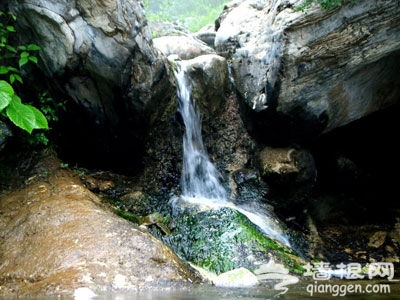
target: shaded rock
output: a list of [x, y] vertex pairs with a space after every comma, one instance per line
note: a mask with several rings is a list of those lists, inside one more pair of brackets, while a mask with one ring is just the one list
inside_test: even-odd
[[232, 177], [235, 184], [235, 190], [236, 194], [235, 196], [236, 202], [249, 202], [264, 201], [266, 197], [268, 191], [268, 187], [266, 183], [262, 180], [258, 171], [249, 169], [240, 169], [233, 172]]
[[67, 113], [59, 118], [57, 140], [66, 155], [79, 157], [86, 162], [95, 161], [105, 164], [107, 160], [114, 160], [114, 167], [117, 160], [129, 154], [139, 161], [147, 131], [165, 109], [175, 92], [165, 59], [153, 48], [150, 33], [141, 3], [136, 1], [66, 0], [57, 2], [44, 0], [22, 1], [9, 0], [10, 9], [18, 16], [17, 22], [24, 39], [41, 46], [39, 66], [51, 84], [46, 85], [42, 79], [39, 83], [52, 90], [53, 98], [65, 100]]
[[292, 155], [295, 150], [287, 148], [273, 149], [275, 148], [266, 147], [260, 152], [259, 156], [261, 167], [261, 174], [264, 176], [269, 176], [273, 174], [283, 175], [287, 174], [296, 173], [299, 171], [295, 163]]
[[74, 174], [68, 170], [59, 168], [60, 162], [51, 158], [41, 159], [35, 170], [47, 171], [47, 177], [36, 181], [19, 191], [14, 192], [0, 199], [0, 286], [2, 295], [54, 295], [59, 294], [72, 295], [75, 289], [84, 287], [99, 295], [114, 291], [123, 292], [131, 292], [147, 289], [159, 289], [168, 288], [172, 285], [178, 285], [195, 279], [186, 267], [172, 251], [148, 233], [129, 222], [115, 215], [104, 208], [97, 197], [82, 186]]
[[6, 144], [7, 140], [11, 135], [12, 137], [12, 133], [7, 124], [1, 121], [0, 122], [0, 152], [2, 151]]
[[179, 36], [164, 36], [156, 38], [153, 41], [155, 47], [159, 50], [166, 56], [175, 55], [182, 60], [186, 60], [194, 58], [201, 55], [212, 54], [216, 52], [200, 40], [190, 35], [181, 35]]
[[281, 183], [295, 184], [314, 183], [316, 179], [316, 171], [314, 159], [310, 153], [304, 150], [299, 150], [292, 148], [276, 148], [266, 147], [259, 153], [258, 157], [260, 165], [260, 171], [262, 176], [269, 179], [275, 179]]
[[202, 41], [212, 48], [216, 47], [215, 46], [215, 35], [216, 37], [215, 25], [211, 24], [209, 24], [200, 29], [199, 31], [195, 33], [195, 35], [198, 39]]
[[[322, 132], [326, 132], [396, 103], [400, 94], [399, 58], [400, 44], [399, 12], [400, 8], [397, 1], [366, 1], [350, 2], [332, 11], [326, 11], [317, 6], [313, 6], [305, 13], [294, 9], [304, 1], [291, 0], [267, 1], [257, 2], [250, 0], [236, 2], [227, 6], [218, 21], [215, 43], [217, 52], [232, 59], [232, 71], [239, 93], [257, 118], [255, 123], [265, 136], [273, 135], [275, 130], [279, 127], [280, 139], [307, 138], [314, 137]], [[270, 122], [273, 115], [276, 119]]]
[[96, 192], [106, 192], [110, 190], [115, 187], [115, 183], [113, 181], [109, 180], [100, 180], [95, 178], [91, 176], [85, 176], [82, 178], [84, 182], [86, 187], [90, 190]]
[[385, 242], [387, 236], [387, 232], [381, 231], [376, 231], [370, 238], [368, 244], [368, 246], [374, 248], [378, 248], [382, 246]]
[[129, 211], [139, 215], [143, 215], [147, 211], [149, 204], [149, 200], [148, 198], [143, 192], [139, 191], [135, 191], [124, 195], [120, 198], [121, 205], [120, 203], [121, 208], [127, 211]]
[[317, 172], [313, 156], [306, 150], [291, 148], [278, 148], [266, 147], [257, 154], [257, 162], [260, 174], [265, 182], [268, 184], [268, 202], [273, 205], [277, 212], [295, 220], [299, 216], [303, 219], [302, 213], [310, 199], [310, 195], [316, 183], [317, 176]]

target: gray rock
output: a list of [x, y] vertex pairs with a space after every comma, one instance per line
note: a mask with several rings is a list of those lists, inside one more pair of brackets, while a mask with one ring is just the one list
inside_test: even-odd
[[175, 55], [182, 60], [186, 60], [194, 58], [201, 55], [212, 54], [216, 52], [203, 42], [193, 36], [189, 35], [180, 35], [178, 36], [165, 36], [157, 38], [153, 40], [155, 47], [159, 50], [166, 56]]
[[0, 121], [0, 151], [2, 151], [6, 144], [7, 140], [8, 137], [12, 136], [12, 133], [8, 126], [4, 122]]
[[216, 37], [215, 25], [213, 24], [209, 24], [200, 29], [195, 35], [196, 37], [205, 43], [209, 46], [213, 48], [215, 47], [215, 35]]
[[155, 38], [163, 36], [171, 36], [184, 35], [189, 34], [189, 31], [183, 26], [175, 22], [173, 23], [169, 22], [157, 21], [149, 21], [149, 26], [152, 33], [153, 38]]
[[[149, 127], [168, 103], [175, 92], [165, 59], [153, 47], [150, 33], [141, 3], [136, 1], [82, 0], [65, 0], [61, 1], [39, 0], [26, 0], [20, 1], [10, 0], [10, 9], [16, 14], [20, 32], [24, 33], [25, 39], [40, 46], [40, 66], [51, 85], [56, 98], [67, 99], [67, 113], [72, 115], [60, 129], [68, 132], [61, 132], [60, 136], [65, 136], [65, 144], [70, 147], [69, 151], [93, 151], [87, 156], [93, 156], [93, 152], [105, 152], [122, 151], [134, 153], [143, 146], [143, 140]], [[70, 132], [79, 132], [79, 136], [75, 134]]]
[[[239, 93], [250, 108], [256, 112], [272, 111], [296, 121], [292, 127], [300, 132], [309, 126], [316, 128], [317, 133], [328, 131], [391, 105], [398, 100], [400, 92], [400, 81], [398, 52], [400, 48], [400, 7], [397, 0], [385, 1], [364, 1], [350, 2], [332, 11], [326, 12], [318, 6], [313, 6], [305, 13], [294, 9], [303, 2], [296, 0], [260, 1], [247, 0], [236, 2], [228, 6], [219, 19], [215, 42], [217, 53], [232, 57], [233, 74]], [[267, 120], [260, 120], [261, 126], [265, 126]]]
[[226, 99], [225, 94], [229, 89], [229, 80], [227, 63], [225, 58], [214, 54], [206, 55], [199, 56], [188, 61], [188, 75], [192, 83], [192, 94], [195, 101], [199, 106], [201, 111], [205, 114], [209, 116], [223, 105]]

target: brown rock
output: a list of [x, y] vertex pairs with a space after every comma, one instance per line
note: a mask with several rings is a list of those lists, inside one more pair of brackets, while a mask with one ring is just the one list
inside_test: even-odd
[[376, 231], [370, 238], [368, 244], [368, 246], [374, 248], [378, 248], [382, 246], [385, 242], [387, 236], [387, 232], [381, 231]]
[[27, 295], [64, 294], [71, 295], [76, 287], [88, 287], [97, 294], [108, 291], [137, 291], [145, 289], [160, 289], [184, 283], [195, 278], [173, 252], [158, 240], [138, 227], [106, 210], [101, 204], [99, 198], [82, 186], [79, 180], [71, 171], [59, 168], [60, 162], [50, 157], [39, 163], [51, 175], [45, 180], [33, 183], [19, 191], [14, 192], [0, 199], [0, 295]]

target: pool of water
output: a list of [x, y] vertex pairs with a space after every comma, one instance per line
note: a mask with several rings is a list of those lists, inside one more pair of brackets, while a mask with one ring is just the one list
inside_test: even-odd
[[359, 300], [370, 299], [400, 299], [400, 283], [386, 280], [364, 280], [356, 280], [352, 281], [348, 280], [335, 280], [323, 281], [302, 281], [297, 284], [288, 286], [288, 291], [282, 295], [278, 295], [280, 291], [275, 290], [273, 286], [241, 289], [235, 288], [220, 288], [208, 285], [195, 285], [189, 288], [159, 292], [152, 292], [152, 291], [134, 294], [114, 294], [97, 297], [94, 299], [126, 300], [130, 299], [139, 300], [202, 300], [237, 299], [245, 300], [266, 299], [294, 300], [301, 299], [334, 299], [334, 298]]

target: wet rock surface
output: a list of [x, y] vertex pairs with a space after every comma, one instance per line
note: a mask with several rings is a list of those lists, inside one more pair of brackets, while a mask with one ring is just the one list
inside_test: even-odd
[[[238, 91], [253, 114], [254, 121], [267, 138], [273, 137], [281, 141], [287, 139], [305, 139], [316, 136], [322, 132], [326, 132], [396, 103], [399, 97], [399, 77], [397, 73], [399, 58], [399, 6], [397, 1], [364, 1], [350, 2], [332, 11], [325, 11], [317, 6], [313, 6], [305, 13], [296, 9], [303, 1], [234, 1], [227, 5], [217, 22], [215, 43], [218, 54], [231, 58], [233, 73]], [[280, 137], [274, 135], [278, 128]]]
[[93, 193], [84, 188], [77, 177], [69, 170], [60, 168], [60, 162], [52, 157], [46, 157], [41, 159], [35, 168], [35, 172], [28, 185], [19, 190], [0, 197], [0, 295], [28, 295], [61, 294], [72, 295], [75, 288], [86, 287], [98, 294], [114, 291], [137, 291], [147, 289], [161, 289], [181, 285], [196, 278], [171, 250], [144, 230], [110, 212]]

